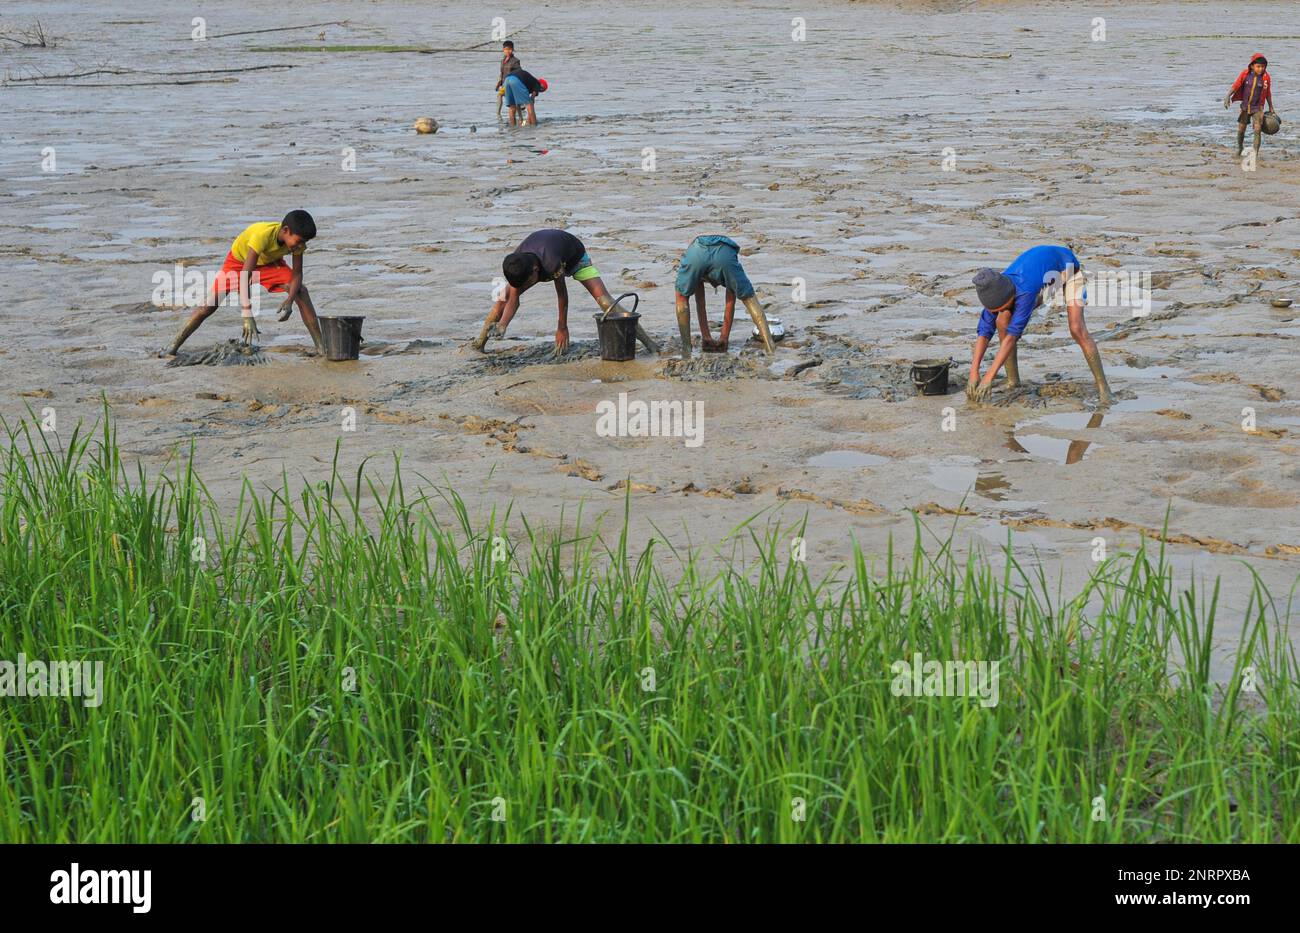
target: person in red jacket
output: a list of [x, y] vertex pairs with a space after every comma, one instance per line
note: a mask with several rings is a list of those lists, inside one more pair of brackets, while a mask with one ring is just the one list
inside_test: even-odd
[[1261, 146], [1263, 118], [1266, 104], [1269, 113], [1274, 112], [1271, 90], [1271, 79], [1267, 71], [1268, 61], [1262, 54], [1255, 54], [1247, 68], [1238, 76], [1224, 102], [1225, 108], [1229, 108], [1233, 101], [1241, 101], [1241, 109], [1238, 117], [1237, 156], [1241, 156], [1248, 121], [1252, 126], [1254, 131], [1253, 149], [1257, 158]]

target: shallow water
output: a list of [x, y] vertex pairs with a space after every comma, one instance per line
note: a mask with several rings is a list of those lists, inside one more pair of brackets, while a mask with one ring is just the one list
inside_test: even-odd
[[975, 494], [991, 501], [1006, 502], [1012, 485], [1001, 471], [982, 468], [977, 461], [972, 464], [952, 462], [931, 463], [929, 470], [929, 481], [937, 487], [946, 491], [965, 494], [973, 490]]
[[1083, 460], [1094, 445], [1092, 441], [1075, 439], [1062, 439], [1036, 434], [1009, 434], [1005, 445], [1010, 451], [1028, 454], [1032, 457], [1053, 462], [1062, 465], [1074, 464]]
[[855, 469], [882, 465], [890, 462], [889, 458], [856, 450], [843, 449], [826, 451], [808, 459], [807, 465], [812, 467], [838, 469]]
[[[1102, 426], [1105, 416], [1103, 412], [1062, 412], [1044, 416], [1025, 424], [1042, 424], [1066, 430], [1094, 429]], [[1022, 426], [1017, 425], [1017, 430]]]

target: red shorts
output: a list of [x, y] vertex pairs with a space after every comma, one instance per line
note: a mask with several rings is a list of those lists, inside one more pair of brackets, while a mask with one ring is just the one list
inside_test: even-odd
[[[269, 264], [257, 266], [250, 276], [251, 284], [259, 284], [269, 292], [285, 292], [292, 278], [292, 270], [282, 258]], [[240, 274], [243, 270], [243, 263], [229, 252], [215, 281], [216, 296], [218, 300], [227, 292], [232, 291], [238, 293]]]

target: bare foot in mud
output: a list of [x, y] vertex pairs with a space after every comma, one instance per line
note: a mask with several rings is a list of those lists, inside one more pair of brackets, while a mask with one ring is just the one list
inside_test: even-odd
[[504, 335], [504, 331], [500, 330], [495, 322], [486, 326], [480, 336], [471, 344], [474, 349], [480, 353], [485, 352], [485, 348], [488, 341], [494, 338], [501, 339]]
[[702, 338], [701, 345], [702, 352], [713, 353], [722, 353], [727, 352], [728, 346], [727, 341], [721, 340], [715, 340], [711, 338]]

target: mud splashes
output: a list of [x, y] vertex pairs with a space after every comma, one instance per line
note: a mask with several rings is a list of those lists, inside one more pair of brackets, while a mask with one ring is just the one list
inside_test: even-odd
[[226, 365], [261, 365], [269, 362], [268, 357], [257, 347], [248, 347], [233, 338], [205, 350], [187, 350], [183, 348], [178, 351], [175, 357], [167, 362], [167, 367], [177, 367], [203, 365], [209, 366]]

